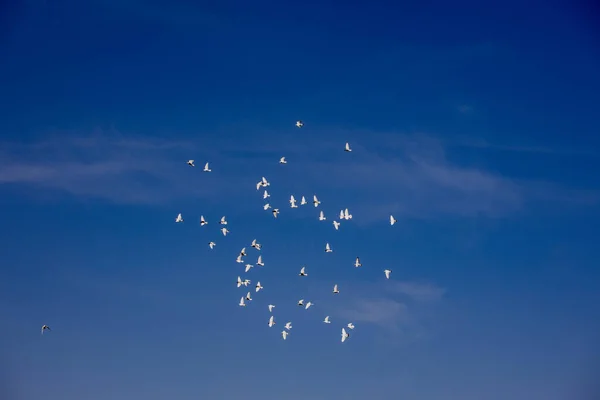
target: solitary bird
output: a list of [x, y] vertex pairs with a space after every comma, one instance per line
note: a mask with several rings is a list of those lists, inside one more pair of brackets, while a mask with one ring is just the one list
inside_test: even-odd
[[179, 213], [176, 218], [175, 221], [177, 223], [179, 223], [184, 222], [184, 218], [183, 220], [182, 215], [183, 214]]
[[354, 265], [357, 268], [362, 266], [362, 262], [361, 264], [359, 257], [356, 257], [356, 259]]
[[269, 312], [272, 312], [273, 308], [275, 308], [275, 305], [269, 304], [268, 306]]
[[349, 329], [354, 329], [355, 325], [354, 327], [353, 323], [348, 323], [347, 326]]
[[390, 275], [392, 271], [388, 269], [384, 270], [384, 272], [387, 280], [388, 279], [390, 278]]
[[316, 195], [313, 195], [313, 203], [314, 207], [316, 207], [321, 203], [318, 199]]
[[270, 316], [268, 324], [269, 328], [270, 327], [274, 326], [275, 324], [274, 316], [272, 316], [274, 315]]
[[297, 120], [299, 121], [296, 121], [295, 125], [297, 125], [295, 126], [299, 128], [303, 127], [304, 124], [303, 123], [301, 120]]
[[214, 248], [216, 244], [216, 243], [212, 241], [208, 244], [210, 248], [210, 249], [214, 249]]
[[220, 224], [223, 225], [227, 225], [228, 223], [225, 216], [222, 216], [221, 221], [220, 219]]
[[313, 305], [315, 304], [313, 303], [309, 301], [309, 302], [306, 303], [305, 309], [307, 310]]
[[263, 208], [265, 211], [269, 209], [270, 207], [271, 209], [271, 205], [268, 203], [266, 203], [263, 207]]
[[302, 267], [300, 271], [299, 276], [302, 276], [305, 277], [309, 275], [305, 272], [305, 267]]
[[209, 168], [209, 163], [207, 162], [204, 167], [203, 172], [209, 172], [213, 171]]
[[335, 284], [333, 289], [333, 293], [335, 294], [339, 294], [339, 291], [338, 286], [339, 285]]
[[200, 225], [203, 226], [207, 224], [208, 224], [208, 223], [202, 215], [200, 218]]
[[347, 142], [346, 142], [344, 151], [345, 150], [346, 152], [350, 152], [353, 150], [350, 147], [349, 143]]
[[220, 229], [222, 230], [221, 231], [223, 235], [224, 236], [225, 236], [229, 233], [230, 233], [228, 229], [224, 227]]
[[297, 304], [299, 305], [297, 306], [304, 306], [304, 300], [302, 299], [300, 299]]
[[326, 253], [334, 252], [333, 251], [330, 246], [329, 243], [326, 243], [325, 250]]
[[188, 160], [187, 163], [187, 165], [192, 166], [190, 167], [195, 167], [194, 162], [194, 160]]
[[41, 334], [43, 335], [45, 330], [51, 331], [51, 328], [47, 325], [44, 324], [41, 328]]
[[342, 344], [347, 338], [349, 338], [350, 335], [346, 332], [345, 328], [342, 328], [341, 339]]
[[328, 316], [327, 315], [323, 321], [324, 323], [328, 324], [332, 323], [331, 322], [329, 318], [331, 317]]
[[286, 157], [281, 157], [279, 163], [282, 164], [286, 164], [287, 162], [285, 158]]
[[333, 223], [334, 228], [337, 230], [339, 230], [340, 222], [334, 220]]
[[279, 213], [279, 209], [275, 208], [277, 209], [273, 209], [272, 211], [274, 218], [278, 218], [277, 217]]
[[325, 218], [324, 213], [323, 211], [320, 211], [319, 218], [320, 221], [322, 221], [326, 220], [326, 216]]
[[398, 221], [391, 215], [390, 216], [390, 225], [394, 226], [393, 225]]
[[287, 322], [284, 327], [286, 328], [284, 329], [291, 330], [292, 328], [291, 322]]

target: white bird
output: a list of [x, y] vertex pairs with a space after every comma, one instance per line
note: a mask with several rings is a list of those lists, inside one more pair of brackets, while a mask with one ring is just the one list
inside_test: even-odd
[[287, 162], [285, 158], [286, 157], [281, 157], [279, 163], [282, 164], [286, 164]]
[[244, 297], [241, 297], [240, 301], [239, 306], [244, 307], [246, 306], [244, 299]]
[[325, 250], [325, 252], [329, 253], [333, 251], [330, 247], [329, 243], [326, 243]]
[[270, 195], [266, 189], [263, 194], [263, 199], [268, 199], [266, 198], [270, 197]]
[[260, 181], [256, 184], [256, 189], [258, 190], [262, 187], [266, 187], [270, 185], [270, 184], [265, 177], [262, 177]]
[[282, 333], [282, 336], [285, 341], [289, 333], [285, 330], [284, 330], [280, 333]]
[[242, 257], [247, 255], [245, 250], [247, 249], [244, 247], [243, 247], [240, 252], [239, 255], [242, 256]]
[[356, 327], [352, 324], [354, 323], [348, 323], [347, 326], [349, 329], [353, 329]]
[[352, 215], [348, 213], [350, 212], [349, 211], [347, 207], [344, 211], [344, 219], [347, 220], [348, 220], [352, 219]]
[[347, 152], [351, 152], [353, 150], [350, 147], [349, 143], [347, 141], [345, 144], [345, 149], [343, 149]]
[[229, 232], [227, 228], [223, 227], [222, 229], [221, 227], [221, 231], [224, 237], [225, 236], [229, 233]]
[[251, 292], [247, 292], [247, 294], [245, 298], [245, 300], [252, 301], [251, 294]]
[[194, 160], [188, 160], [187, 163], [189, 166], [194, 167], [195, 167], [194, 162]]
[[246, 273], [255, 266], [251, 265], [253, 264], [246, 264], [245, 267], [245, 271]]
[[304, 205], [308, 203], [307, 202], [304, 196], [301, 197], [301, 201], [300, 205]]
[[336, 221], [333, 221], [333, 225], [336, 230], [339, 230], [340, 222]]
[[223, 225], [227, 225], [228, 223], [225, 216], [223, 216], [220, 221], [220, 224]]
[[286, 328], [284, 329], [291, 330], [292, 328], [291, 322], [287, 322], [284, 327]]
[[339, 285], [335, 284], [333, 289], [333, 293], [335, 294], [339, 294], [339, 291], [338, 286]]
[[315, 304], [309, 301], [308, 303], [307, 301], [305, 308], [306, 310], [312, 306], [313, 305]]
[[238, 289], [240, 287], [245, 283], [241, 280], [241, 278], [239, 275], [237, 278], [237, 285]]
[[297, 304], [299, 305], [297, 306], [304, 306], [304, 299], [300, 299], [302, 300], [299, 300]]
[[179, 223], [184, 222], [184, 218], [183, 220], [182, 215], [183, 214], [179, 213], [176, 218], [175, 221], [177, 223]]
[[291, 208], [296, 208], [298, 207], [296, 203], [296, 200], [292, 194], [290, 197], [289, 203], [290, 201]]
[[245, 279], [242, 284], [246, 287], [251, 283], [251, 281], [247, 279]]
[[296, 121], [295, 125], [299, 128], [303, 127], [304, 124], [303, 123], [301, 120], [297, 120], [299, 121]]
[[204, 167], [203, 172], [209, 172], [213, 171], [209, 168], [209, 163], [207, 162]]
[[323, 321], [324, 323], [328, 324], [332, 323], [331, 322], [329, 318], [329, 316], [326, 316], [324, 320]]
[[323, 211], [320, 211], [319, 218], [320, 221], [322, 221], [326, 220], [326, 216], [325, 218], [324, 213]]
[[214, 248], [216, 244], [216, 243], [212, 241], [208, 244], [210, 248], [210, 249], [214, 249]]
[[279, 213], [279, 209], [273, 209], [272, 211], [274, 218], [277, 218], [277, 216]]
[[265, 211], [269, 209], [270, 207], [271, 209], [271, 205], [268, 203], [266, 203], [263, 207], [263, 208]]
[[340, 210], [339, 219], [342, 220], [345, 218], [344, 215], [344, 210]]
[[341, 339], [342, 344], [347, 338], [349, 338], [350, 335], [346, 332], [345, 328], [342, 328]]
[[299, 276], [308, 276], [308, 275], [305, 271], [305, 267], [302, 267], [300, 271]]
[[356, 259], [354, 265], [357, 268], [362, 266], [362, 262], [361, 264], [359, 257], [356, 257]]
[[261, 281], [257, 282], [255, 289], [257, 293], [258, 292], [263, 289], [263, 287], [260, 282]]
[[202, 215], [200, 218], [200, 225], [203, 226], [207, 224], [208, 223], [204, 218]]
[[256, 265], [263, 267], [264, 265], [263, 260], [262, 262], [262, 257], [263, 256], [259, 255], [257, 260]]
[[275, 325], [274, 316], [272, 316], [274, 315], [270, 316], [268, 324], [269, 327], [271, 327]]
[[275, 305], [269, 304], [268, 306], [269, 312], [272, 312], [273, 308], [275, 308]]
[[258, 240], [254, 239], [251, 244], [251, 247], [255, 248], [257, 250], [261, 250], [261, 244], [256, 241]]
[[45, 325], [42, 325], [41, 330], [41, 334], [43, 335], [45, 330], [47, 330], [51, 331], [51, 328], [47, 325], [43, 324]]
[[387, 280], [388, 279], [390, 278], [390, 275], [392, 271], [388, 269], [384, 270], [384, 272]]
[[393, 225], [398, 221], [391, 215], [390, 216], [390, 225], [394, 226]]
[[313, 195], [313, 201], [314, 207], [319, 207], [317, 206], [321, 203], [318, 199], [316, 195]]
[[244, 259], [243, 261], [242, 256], [241, 254], [237, 256], [236, 261], [238, 263], [244, 263]]

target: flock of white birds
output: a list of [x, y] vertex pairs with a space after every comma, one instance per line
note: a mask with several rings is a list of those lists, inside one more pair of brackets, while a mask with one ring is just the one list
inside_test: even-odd
[[[273, 208], [268, 201], [270, 194], [266, 188], [270, 186], [270, 182], [263, 176], [256, 184], [256, 190], [265, 189], [262, 196], [265, 202], [263, 206], [264, 211], [271, 209], [272, 214], [275, 219], [280, 212], [279, 208]], [[262, 255], [258, 255], [256, 264], [247, 263], [244, 259], [247, 255], [245, 246], [239, 253], [236, 259], [237, 263], [244, 264], [244, 272], [248, 273], [255, 265], [263, 267]], [[339, 221], [333, 219], [332, 223], [335, 230], [339, 230], [342, 221], [347, 221], [352, 219], [349, 209], [345, 208], [339, 212]], [[353, 323], [349, 322], [341, 328], [341, 343], [345, 342], [350, 336], [346, 328], [352, 331], [355, 327]], [[308, 204], [305, 196], [301, 196], [299, 206], [297, 199], [291, 194], [289, 201], [291, 209]], [[227, 228], [228, 222], [224, 215], [219, 222], [222, 235], [226, 237], [229, 232]], [[238, 276], [236, 283], [238, 288], [242, 287], [246, 288], [251, 284], [251, 280]], [[286, 322], [281, 333], [283, 340], [286, 340], [292, 328], [292, 322]], [[246, 295], [241, 297], [238, 305], [246, 308], [247, 302], [253, 301], [250, 290]], [[315, 304], [300, 298], [297, 303], [298, 307], [303, 307], [307, 310]], [[261, 245], [255, 238], [249, 246], [260, 252]], [[317, 196], [313, 195], [312, 205], [316, 208], [322, 203]], [[276, 324], [274, 315], [270, 315], [267, 326], [271, 328]], [[308, 276], [305, 266], [302, 266], [298, 275], [303, 278]], [[255, 293], [259, 292], [264, 288], [259, 280], [255, 285]], [[175, 223], [184, 223], [184, 218], [180, 212], [175, 219]], [[353, 265], [357, 268], [362, 267], [361, 259], [357, 256]], [[204, 164], [203, 172], [213, 172], [208, 162]], [[332, 292], [335, 296], [340, 293], [338, 285], [334, 284]], [[386, 279], [390, 279], [391, 270], [386, 268], [383, 272]], [[324, 213], [321, 209], [317, 220], [322, 221], [326, 220]], [[200, 216], [200, 227], [208, 224], [204, 216]], [[326, 243], [324, 249], [326, 253], [334, 252], [330, 245]], [[345, 143], [344, 152], [352, 152], [349, 143]], [[191, 167], [195, 167], [195, 160], [189, 159], [186, 164]], [[332, 323], [328, 315], [323, 318], [323, 323], [328, 324]], [[47, 330], [51, 330], [48, 325], [43, 325], [41, 329], [42, 335]], [[396, 223], [396, 219], [390, 214], [389, 221], [392, 226]], [[217, 243], [211, 240], [207, 245], [213, 250]], [[300, 129], [304, 126], [303, 121], [297, 121], [295, 125]], [[279, 164], [287, 164], [286, 157], [280, 157]], [[275, 306], [269, 303], [268, 312], [272, 314]]]

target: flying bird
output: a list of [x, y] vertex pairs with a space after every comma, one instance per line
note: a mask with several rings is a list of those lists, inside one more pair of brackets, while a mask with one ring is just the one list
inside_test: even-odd
[[245, 250], [247, 249], [244, 247], [243, 247], [240, 252], [239, 255], [239, 256], [243, 257], [247, 255]]
[[287, 162], [285, 158], [286, 157], [281, 157], [279, 161], [280, 164], [287, 164]]
[[342, 328], [341, 339], [342, 344], [347, 338], [349, 338], [350, 335], [346, 332], [345, 328]]
[[270, 327], [274, 326], [275, 324], [274, 316], [272, 316], [274, 315], [270, 316], [268, 324], [269, 328]]
[[242, 286], [243, 284], [244, 286], [244, 282], [242, 281], [240, 276], [238, 276], [237, 279], [237, 286], [238, 288]]
[[245, 298], [245, 300], [252, 301], [251, 294], [251, 292], [247, 292], [247, 294]]
[[263, 267], [264, 265], [263, 260], [262, 262], [262, 257], [263, 256], [259, 255], [257, 260], [256, 265]]
[[288, 330], [288, 331], [292, 329], [292, 327], [291, 322], [287, 322], [284, 327], [286, 327], [284, 328]]
[[344, 211], [344, 219], [347, 220], [348, 220], [352, 219], [352, 215], [348, 213], [350, 212], [349, 211], [347, 207]]
[[339, 285], [335, 284], [333, 289], [333, 293], [335, 294], [339, 294], [339, 291], [338, 286]]
[[296, 121], [295, 125], [297, 125], [295, 126], [299, 128], [303, 127], [304, 124], [303, 123], [301, 120], [297, 120], [299, 121]]
[[313, 305], [315, 304], [313, 303], [309, 301], [309, 302], [306, 303], [305, 309], [307, 310]]
[[299, 305], [297, 306], [304, 306], [304, 299], [300, 299], [297, 304]]
[[208, 244], [210, 248], [210, 249], [214, 249], [214, 248], [216, 244], [216, 243], [212, 241]]
[[334, 225], [335, 230], [339, 230], [340, 222], [334, 220], [333, 223], [333, 227]]
[[251, 283], [251, 281], [247, 279], [245, 279], [242, 284], [246, 287]]
[[228, 223], [225, 216], [223, 216], [220, 221], [220, 224], [223, 225], [227, 225]]
[[241, 297], [239, 304], [239, 306], [244, 307], [246, 306], [244, 299], [244, 297]]
[[390, 225], [394, 226], [393, 225], [398, 221], [391, 215], [390, 216]]
[[262, 177], [260, 181], [257, 183], [256, 188], [258, 191], [260, 188], [261, 187], [266, 187], [270, 185], [270, 184], [266, 178], [264, 177]]
[[390, 275], [392, 271], [388, 269], [384, 270], [384, 272], [387, 280], [388, 279], [390, 278]]
[[290, 201], [291, 208], [296, 208], [298, 207], [296, 203], [296, 200], [292, 194], [290, 197], [289, 203]]
[[242, 254], [241, 254], [237, 256], [236, 261], [238, 263], [244, 263], [244, 259], [243, 261], [242, 256], [243, 258]]
[[343, 149], [347, 152], [351, 152], [353, 150], [350, 147], [349, 143], [347, 141], [345, 144], [345, 149]]
[[187, 165], [192, 166], [190, 167], [195, 167], [194, 162], [194, 160], [188, 160], [187, 163]]
[[329, 318], [331, 317], [328, 316], [327, 315], [323, 321], [324, 323], [328, 324], [332, 323], [331, 322]]
[[345, 218], [344, 214], [344, 210], [340, 210], [339, 219], [342, 220]]
[[349, 329], [353, 329], [356, 327], [352, 324], [354, 323], [348, 323], [347, 326]]
[[203, 226], [209, 223], [203, 218], [205, 217], [201, 216], [200, 219], [200, 225]]
[[323, 211], [320, 211], [319, 218], [320, 221], [322, 221], [326, 220], [326, 216], [325, 218], [324, 213]]
[[183, 220], [182, 215], [183, 214], [179, 213], [176, 218], [175, 221], [177, 223], [179, 223], [184, 222], [184, 218]]
[[285, 330], [284, 330], [280, 333], [282, 333], [282, 336], [284, 340], [286, 340], [289, 333]]
[[277, 216], [279, 213], [279, 209], [273, 209], [272, 211], [274, 218], [277, 218]]
[[319, 203], [320, 205], [321, 203], [318, 199], [316, 195], [313, 195], [313, 203], [314, 207], [318, 207]]
[[302, 267], [300, 271], [299, 276], [302, 276], [305, 277], [309, 275], [305, 272], [305, 267]]
[[301, 197], [301, 201], [300, 205], [304, 205], [308, 203], [307, 202], [304, 196]]
[[270, 208], [271, 208], [270, 204], [268, 203], [266, 203], [263, 207], [263, 208], [265, 211], [269, 209]]
[[42, 324], [41, 331], [42, 336], [46, 330], [51, 331], [51, 328], [49, 326], [44, 324], [43, 326]]
[[251, 244], [251, 247], [255, 248], [257, 250], [261, 250], [261, 244], [256, 241], [258, 240], [254, 239]]
[[334, 252], [333, 251], [330, 246], [329, 243], [326, 243], [325, 250], [326, 253]]
[[245, 271], [246, 273], [255, 266], [251, 264], [246, 264], [245, 267]]
[[268, 306], [269, 312], [272, 312], [273, 308], [275, 308], [275, 305], [269, 304]]
[[263, 194], [263, 199], [268, 199], [266, 198], [270, 197], [270, 195], [266, 189]]
[[222, 230], [221, 231], [223, 235], [224, 236], [225, 236], [229, 233], [230, 233], [228, 229], [224, 227], [220, 229]]
[[213, 171], [209, 168], [209, 163], [207, 162], [204, 167], [203, 172], [209, 172]]
[[256, 292], [258, 292], [263, 289], [263, 287], [260, 282], [261, 281], [257, 282], [255, 289], [256, 289]]
[[357, 268], [362, 266], [362, 262], [361, 264], [359, 257], [356, 257], [356, 259], [354, 265]]

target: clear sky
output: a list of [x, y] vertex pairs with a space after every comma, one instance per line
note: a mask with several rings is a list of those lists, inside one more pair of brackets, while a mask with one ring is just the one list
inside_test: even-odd
[[[405, 2], [279, 1], [21, 0], [0, 5], [0, 398], [12, 400], [311, 399], [384, 400], [556, 400], [593, 399], [600, 362], [600, 118], [600, 30], [594, 27], [600, 14], [589, 2], [509, 2], [453, 1]], [[253, 238], [262, 243], [265, 266], [245, 273], [234, 257], [246, 245], [250, 263], [259, 253], [249, 246]], [[237, 305], [245, 290], [234, 285], [239, 274], [265, 286], [244, 309]], [[312, 204], [291, 210], [287, 201], [290, 195], [320, 198], [327, 220], [321, 223]], [[278, 220], [262, 209], [263, 199], [255, 184], [263, 175], [271, 181], [269, 202], [282, 210]], [[331, 221], [347, 206], [354, 217], [335, 231]], [[349, 340], [340, 344], [340, 328], [351, 321], [356, 325]], [[223, 238], [217, 222], [226, 214], [231, 234]], [[268, 303], [275, 304], [276, 327], [268, 328]], [[309, 311], [295, 306], [300, 297], [316, 303]], [[294, 325], [286, 342], [279, 334], [288, 320]], [[308, 278], [297, 277], [302, 265], [307, 265]], [[361, 256], [363, 268], [353, 268], [354, 257]], [[53, 330], [40, 336], [40, 325], [48, 324]], [[201, 172], [205, 161], [211, 162], [212, 173]], [[385, 268], [394, 270], [388, 282], [382, 274]], [[341, 288], [338, 297], [331, 293], [334, 282]], [[180, 211], [186, 222], [173, 222]], [[210, 223], [200, 228], [200, 214]], [[347, 140], [354, 151], [342, 151]], [[399, 221], [390, 227], [390, 213]], [[323, 252], [328, 241], [334, 253]], [[332, 325], [320, 322], [330, 314]]]

